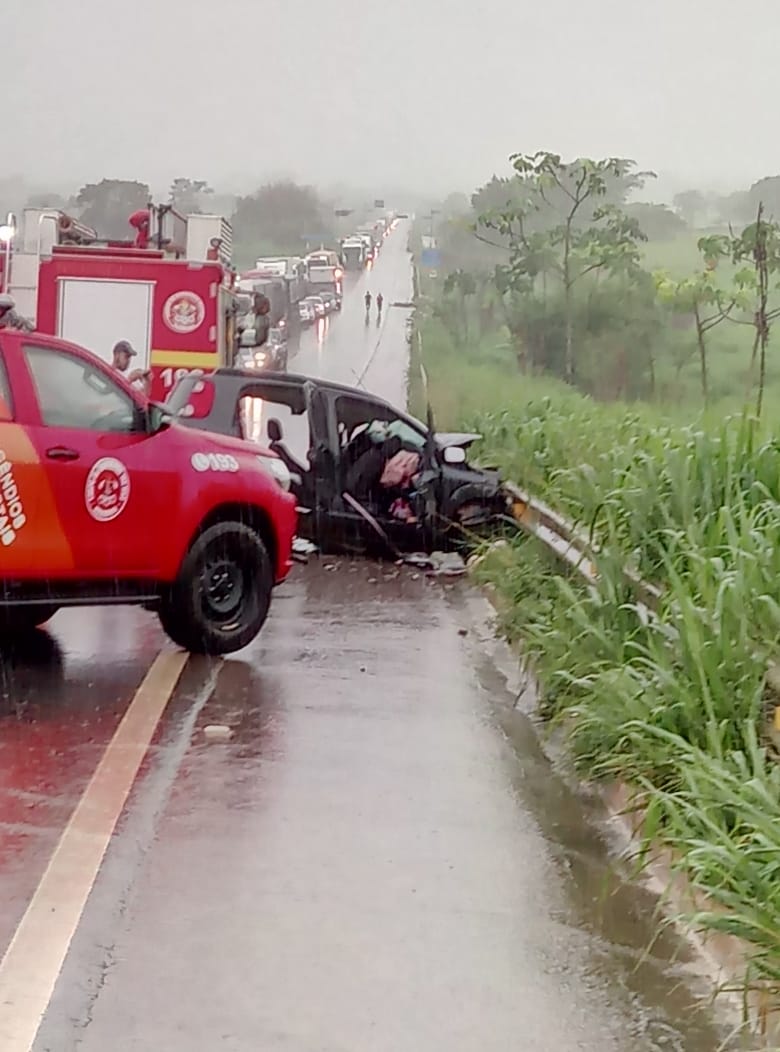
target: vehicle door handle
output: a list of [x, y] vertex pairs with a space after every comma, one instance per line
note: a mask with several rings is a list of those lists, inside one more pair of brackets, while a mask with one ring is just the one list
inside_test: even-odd
[[56, 446], [46, 450], [46, 456], [50, 459], [62, 461], [74, 461], [80, 458], [79, 452], [71, 448], [60, 446]]

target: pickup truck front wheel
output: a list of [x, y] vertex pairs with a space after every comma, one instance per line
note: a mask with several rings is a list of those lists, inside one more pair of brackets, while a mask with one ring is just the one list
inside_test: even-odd
[[256, 637], [267, 617], [273, 584], [273, 573], [268, 553], [259, 535], [247, 525], [236, 522], [224, 522], [210, 527], [196, 539], [184, 560], [177, 581], [161, 599], [159, 614], [162, 627], [176, 644], [193, 653], [216, 655], [231, 653], [244, 647]]

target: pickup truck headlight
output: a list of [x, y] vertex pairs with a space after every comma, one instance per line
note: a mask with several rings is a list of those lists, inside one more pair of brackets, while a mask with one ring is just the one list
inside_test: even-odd
[[285, 491], [289, 491], [291, 487], [291, 474], [286, 464], [281, 459], [262, 456], [257, 458], [262, 465], [276, 480]]

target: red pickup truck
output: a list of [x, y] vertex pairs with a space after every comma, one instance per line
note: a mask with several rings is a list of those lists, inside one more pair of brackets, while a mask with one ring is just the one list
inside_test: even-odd
[[0, 327], [0, 632], [16, 632], [43, 624], [62, 606], [135, 603], [157, 611], [164, 629], [177, 644], [196, 653], [225, 654], [242, 648], [257, 635], [267, 616], [273, 586], [288, 575], [297, 517], [288, 469], [275, 454], [252, 443], [184, 428], [95, 356], [70, 342]]

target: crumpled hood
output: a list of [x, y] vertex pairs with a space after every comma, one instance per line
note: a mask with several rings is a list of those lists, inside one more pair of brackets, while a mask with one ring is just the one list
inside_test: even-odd
[[452, 447], [461, 447], [465, 449], [469, 447], [476, 441], [481, 439], [482, 435], [474, 433], [439, 433], [437, 432], [434, 437], [438, 448], [442, 449]]

